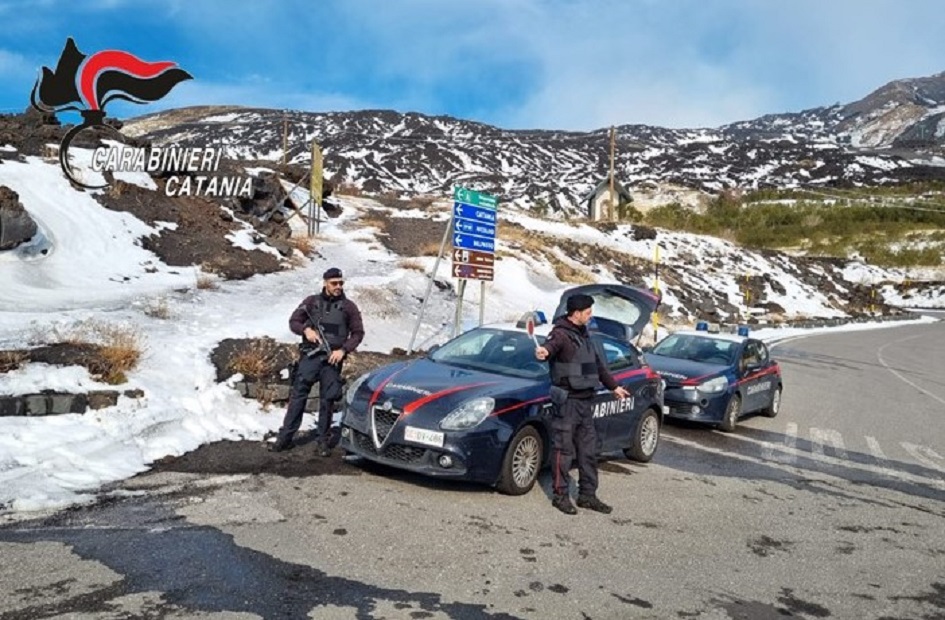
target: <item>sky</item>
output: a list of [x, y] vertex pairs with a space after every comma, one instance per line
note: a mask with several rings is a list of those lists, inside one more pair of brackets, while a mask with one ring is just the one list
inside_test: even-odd
[[938, 0], [528, 0], [295, 0], [264, 2], [253, 0], [0, 0], [0, 113], [21, 112], [26, 106], [40, 67], [54, 66], [69, 35], [86, 55], [111, 48], [129, 52], [147, 61], [172, 60], [195, 77], [153, 105], [114, 104], [107, 111], [118, 118], [187, 105], [239, 105], [321, 112], [383, 108], [457, 117], [511, 129], [592, 130], [607, 126], [638, 123], [668, 127], [713, 127], [762, 115], [855, 101], [893, 79], [929, 76], [945, 70], [945, 14]]
[[[269, 337], [282, 342], [295, 342], [286, 319], [330, 264], [343, 269], [347, 293], [359, 304], [368, 330], [360, 350], [390, 352], [394, 347], [407, 348], [416, 323], [416, 300], [424, 296], [435, 257], [400, 257], [382, 248], [372, 230], [359, 225], [366, 211], [385, 208], [368, 198], [340, 197], [342, 216], [328, 219], [321, 228], [317, 258], [295, 269], [220, 284], [218, 289], [196, 289], [197, 269], [166, 266], [136, 241], [155, 229], [126, 213], [104, 209], [85, 192], [73, 190], [56, 163], [29, 156], [25, 162], [7, 160], [0, 167], [0, 183], [13, 189], [42, 232], [26, 245], [0, 253], [0, 350], [21, 349], [62, 338], [89, 321], [130, 330], [142, 337], [143, 358], [119, 389], [141, 389], [146, 396], [139, 400], [121, 398], [116, 406], [86, 413], [49, 416], [0, 416], [0, 523], [95, 500], [101, 486], [140, 473], [161, 457], [182, 455], [207, 443], [223, 440], [262, 440], [280, 426], [284, 411], [241, 397], [230, 382], [217, 383], [209, 353], [225, 338]], [[502, 259], [501, 276], [487, 286], [486, 322], [510, 321], [535, 308], [551, 315], [567, 285], [556, 278], [553, 264], [510, 253]], [[30, 363], [0, 376], [0, 395], [23, 395], [50, 389], [76, 393], [115, 388], [94, 380], [84, 368]], [[523, 226], [589, 244], [622, 248], [644, 260], [653, 255], [652, 240], [628, 241], [623, 229], [608, 234], [590, 226], [531, 219], [526, 213], [503, 214]], [[785, 287], [784, 293], [771, 292], [770, 299], [799, 314], [836, 317], [839, 313], [782, 268], [768, 262], [766, 267]], [[424, 349], [449, 337], [456, 303], [450, 293], [435, 293], [426, 308], [414, 348]], [[725, 241], [662, 230], [660, 237], [665, 262], [695, 252], [716, 263]], [[705, 272], [704, 285], [740, 300], [738, 288], [725, 273]], [[479, 286], [469, 286], [463, 312], [463, 330], [478, 322]], [[757, 330], [755, 335], [769, 342], [825, 331], [790, 328]], [[879, 276], [878, 268], [851, 263], [844, 276], [853, 283]], [[144, 173], [119, 173], [122, 180], [154, 189], [154, 182]], [[426, 211], [387, 209], [392, 217], [431, 217]], [[679, 304], [672, 286], [662, 286], [663, 304], [671, 308]], [[872, 323], [828, 329], [851, 330], [902, 325]], [[437, 279], [450, 280], [450, 261], [439, 262]], [[738, 252], [740, 264], [764, 259], [754, 253]], [[231, 242], [247, 248], [249, 234], [235, 233]], [[168, 318], [155, 317], [148, 310], [162, 303]], [[945, 298], [920, 300], [923, 306], [944, 306]], [[617, 278], [601, 266], [598, 281], [613, 281]], [[307, 413], [302, 430], [312, 429], [315, 420]], [[307, 199], [306, 190], [296, 188], [297, 202]], [[290, 221], [299, 233], [305, 225], [296, 217]], [[444, 203], [441, 216], [447, 218], [451, 206]], [[886, 297], [890, 303], [907, 303], [902, 298]], [[276, 251], [261, 243], [257, 249]]]

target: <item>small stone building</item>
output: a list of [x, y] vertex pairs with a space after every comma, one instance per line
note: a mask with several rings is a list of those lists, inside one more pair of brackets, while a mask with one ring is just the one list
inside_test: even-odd
[[[610, 185], [609, 176], [601, 181], [582, 199], [581, 203], [589, 220], [596, 221], [609, 219]], [[632, 202], [632, 195], [625, 187], [615, 180], [614, 185], [614, 197], [613, 214], [616, 219], [619, 205]]]

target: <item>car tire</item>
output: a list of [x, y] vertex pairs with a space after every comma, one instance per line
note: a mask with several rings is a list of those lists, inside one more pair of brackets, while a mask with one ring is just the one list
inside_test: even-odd
[[510, 442], [503, 461], [499, 480], [496, 486], [500, 492], [510, 495], [522, 495], [529, 492], [534, 485], [543, 462], [544, 450], [543, 441], [538, 431], [532, 426], [525, 426], [516, 433]]
[[781, 386], [779, 385], [771, 394], [771, 402], [768, 406], [761, 410], [761, 415], [770, 418], [777, 416], [779, 411], [781, 411]]
[[640, 419], [631, 438], [630, 446], [623, 451], [626, 457], [632, 460], [645, 463], [651, 461], [656, 452], [659, 443], [660, 425], [660, 418], [658, 413], [652, 409], [648, 409]]
[[741, 397], [737, 394], [733, 394], [726, 408], [723, 419], [719, 425], [719, 429], [725, 432], [733, 432], [736, 427], [738, 419], [741, 413]]

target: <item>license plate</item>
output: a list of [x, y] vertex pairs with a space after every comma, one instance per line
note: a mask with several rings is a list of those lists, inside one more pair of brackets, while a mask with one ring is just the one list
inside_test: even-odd
[[415, 427], [407, 426], [404, 432], [404, 436], [405, 440], [426, 445], [438, 447], [442, 447], [444, 443], [444, 433], [440, 432], [423, 429]]

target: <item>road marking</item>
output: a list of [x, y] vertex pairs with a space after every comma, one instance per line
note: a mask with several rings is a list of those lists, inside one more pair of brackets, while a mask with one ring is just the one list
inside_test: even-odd
[[906, 442], [901, 442], [902, 447], [915, 459], [924, 465], [932, 469], [945, 473], [945, 467], [934, 461], [933, 459], [945, 462], [945, 458], [940, 455], [932, 448]]
[[901, 472], [893, 468], [888, 467], [883, 464], [888, 461], [888, 459], [879, 444], [878, 440], [874, 437], [870, 436], [865, 437], [871, 453], [876, 463], [873, 467], [879, 473], [893, 477], [900, 480], [906, 479]]
[[762, 443], [762, 458], [766, 460], [771, 460], [786, 463], [794, 463], [797, 459], [797, 452], [796, 447], [798, 428], [797, 423], [789, 423], [786, 425], [785, 436], [783, 442], [777, 446], [771, 442], [766, 441]]
[[887, 364], [882, 355], [883, 351], [889, 346], [893, 344], [897, 344], [920, 338], [927, 337], [923, 334], [914, 336], [890, 342], [880, 347], [877, 351], [877, 358], [881, 365], [898, 378], [915, 389], [924, 394], [945, 405], [945, 399], [938, 396], [921, 387], [898, 372]]
[[[805, 449], [797, 448], [798, 428], [797, 423], [786, 423], [783, 442], [760, 441], [745, 435], [731, 434], [726, 436], [736, 440], [759, 445], [761, 453], [755, 456], [739, 450], [737, 458], [749, 461], [795, 467], [808, 468], [806, 464], [798, 464], [798, 457], [808, 458], [820, 463], [859, 472], [916, 484], [933, 485], [937, 488], [945, 489], [945, 477], [936, 476], [932, 472], [945, 472], [945, 458], [933, 449], [926, 446], [902, 442], [902, 446], [915, 462], [925, 465], [930, 473], [913, 473], [901, 470], [889, 465], [890, 461], [874, 436], [864, 436], [874, 463], [861, 462], [849, 457], [842, 434], [834, 429], [810, 427], [809, 432], [811, 445], [809, 454]], [[732, 449], [708, 448], [694, 441], [690, 442], [674, 438], [677, 442], [731, 457], [736, 456]], [[845, 479], [851, 476], [832, 474]], [[826, 451], [824, 446], [830, 446], [832, 450]]]
[[810, 427], [810, 434], [813, 453], [820, 456], [825, 456], [824, 448], [824, 444], [832, 446], [837, 457], [841, 459], [847, 459], [847, 455], [842, 436], [840, 432], [832, 429], [822, 429], [815, 427]]

